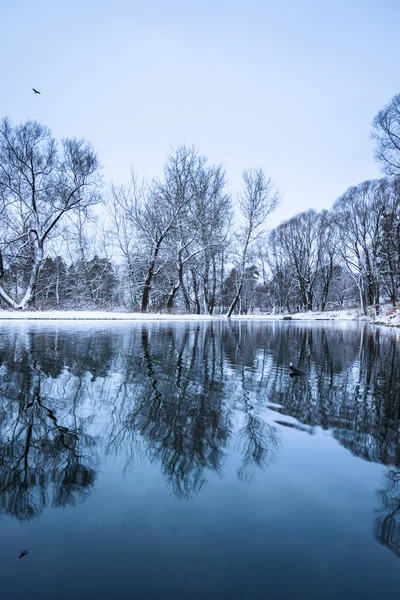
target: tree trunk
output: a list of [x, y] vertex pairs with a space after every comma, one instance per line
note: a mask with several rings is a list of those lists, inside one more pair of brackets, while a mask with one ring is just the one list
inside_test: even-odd
[[198, 284], [196, 272], [192, 269], [191, 269], [193, 285], [193, 287], [195, 298], [195, 314], [201, 314], [201, 308], [199, 296], [199, 284]]
[[9, 296], [8, 295], [2, 287], [0, 287], [0, 297], [10, 308], [17, 309], [21, 308], [17, 303], [13, 301], [11, 297]]
[[209, 300], [210, 302], [209, 293], [210, 295], [209, 288], [209, 277], [210, 263], [208, 253], [206, 251], [204, 259], [204, 266], [203, 289], [203, 311], [206, 315], [209, 311]]
[[307, 291], [307, 311], [312, 311], [313, 309], [313, 298], [312, 291], [308, 290]]
[[151, 287], [151, 283], [154, 271], [154, 262], [152, 262], [150, 267], [145, 281], [143, 293], [142, 298], [141, 312], [143, 313], [147, 312], [148, 308], [150, 291]]
[[183, 278], [183, 265], [184, 264], [180, 263], [179, 268], [179, 280], [185, 305], [186, 310], [189, 315], [191, 311], [190, 301], [185, 285]]
[[175, 298], [180, 286], [180, 285], [179, 281], [175, 286], [173, 286], [168, 299], [167, 306], [167, 312], [171, 313], [173, 311]]
[[325, 285], [324, 287], [321, 300], [321, 311], [324, 312], [326, 308], [327, 299], [329, 288], [328, 289]]
[[243, 285], [243, 279], [239, 286], [238, 290], [233, 301], [234, 302], [232, 302], [227, 314], [227, 318], [230, 318], [235, 309], [240, 297], [241, 292]]
[[42, 264], [44, 252], [42, 247], [39, 247], [35, 252], [30, 275], [28, 286], [24, 295], [17, 307], [23, 309], [30, 305], [34, 299], [36, 285], [39, 272]]
[[155, 265], [156, 261], [160, 248], [162, 240], [158, 240], [154, 250], [153, 256], [150, 264], [148, 270], [144, 286], [142, 298], [141, 312], [143, 313], [147, 312], [148, 308], [150, 295], [151, 285], [154, 273]]
[[55, 292], [56, 304], [58, 307], [60, 302], [59, 289], [59, 266], [57, 263], [56, 274], [56, 283]]
[[379, 282], [375, 279], [374, 291], [374, 295], [375, 311], [376, 315], [378, 316], [380, 312], [380, 287]]
[[209, 314], [212, 315], [214, 311], [215, 304], [216, 298], [217, 280], [216, 263], [215, 259], [215, 255], [213, 252], [212, 261], [212, 290], [209, 305]]
[[0, 297], [10, 308], [17, 309], [24, 309], [33, 301], [39, 272], [43, 261], [43, 248], [39, 247], [35, 252], [32, 262], [31, 272], [28, 285], [24, 295], [20, 302], [15, 302], [6, 292], [0, 285]]
[[364, 315], [367, 315], [367, 311], [365, 295], [362, 283], [359, 285], [360, 301], [361, 309]]

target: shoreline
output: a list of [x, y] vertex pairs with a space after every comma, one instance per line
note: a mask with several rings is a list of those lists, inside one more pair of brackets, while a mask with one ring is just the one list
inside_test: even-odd
[[[0, 321], [124, 321], [130, 322], [143, 321], [222, 321], [227, 320], [225, 315], [207, 315], [148, 313], [149, 314], [122, 312], [100, 311], [18, 311], [0, 310]], [[349, 309], [319, 312], [297, 313], [289, 315], [269, 315], [265, 314], [239, 315], [232, 316], [231, 320], [272, 321], [360, 321], [375, 325], [384, 325], [390, 327], [400, 327], [400, 311], [383, 307], [379, 317], [362, 315], [358, 309]]]

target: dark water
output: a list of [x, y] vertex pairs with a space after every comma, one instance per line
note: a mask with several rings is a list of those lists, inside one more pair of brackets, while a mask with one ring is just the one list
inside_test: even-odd
[[[397, 597], [400, 589], [400, 341], [399, 332], [369, 328], [360, 325], [235, 322], [189, 323], [37, 324], [1, 323], [0, 329], [0, 599], [182, 599], [299, 599], [372, 599]], [[308, 371], [308, 376], [291, 378], [288, 367], [290, 360]], [[18, 555], [26, 548], [30, 553], [19, 560]]]

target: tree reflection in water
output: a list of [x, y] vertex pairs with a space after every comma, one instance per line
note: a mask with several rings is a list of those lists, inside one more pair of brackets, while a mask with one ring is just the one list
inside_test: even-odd
[[[97, 459], [95, 452], [95, 440], [85, 433], [85, 422], [74, 415], [76, 396], [60, 397], [57, 388], [53, 389], [53, 383], [40, 368], [36, 351], [34, 336], [30, 336], [27, 345], [21, 347], [14, 342], [14, 353], [10, 353], [8, 361], [3, 363], [1, 393], [2, 418], [0, 428], [0, 509], [22, 520], [26, 520], [40, 515], [44, 507], [49, 504], [55, 507], [75, 504], [89, 493], [95, 479], [95, 466]], [[67, 411], [68, 419], [57, 417], [64, 407]]]
[[140, 333], [140, 360], [130, 365], [135, 370], [142, 368], [139, 386], [132, 388], [129, 384], [132, 379], [129, 368], [126, 375], [122, 405], [126, 407], [126, 414], [117, 416], [119, 435], [111, 439], [120, 449], [122, 441], [128, 442], [128, 463], [133, 457], [130, 451], [134, 446], [134, 439], [140, 442], [150, 460], [159, 464], [174, 493], [180, 497], [189, 497], [200, 490], [205, 483], [207, 469], [221, 474], [225, 448], [230, 434], [229, 411], [224, 403], [223, 371], [217, 369], [216, 341], [212, 327], [206, 330], [201, 327], [185, 330], [182, 336], [176, 336], [173, 330], [161, 330], [157, 336], [152, 335], [147, 327], [143, 327]]
[[[3, 324], [0, 339], [0, 510], [24, 520], [40, 515], [44, 507], [72, 505], [86, 497], [93, 488], [98, 467], [104, 455], [114, 454], [128, 472], [139, 455], [159, 466], [174, 495], [187, 499], [200, 491], [212, 475], [223, 476], [225, 464], [232, 452], [239, 453], [238, 478], [249, 483], [256, 473], [278, 457], [282, 424], [311, 434], [317, 426], [331, 431], [337, 441], [355, 455], [390, 467], [385, 491], [380, 493], [382, 512], [376, 522], [376, 537], [398, 554], [399, 544], [399, 498], [397, 469], [400, 465], [400, 356], [396, 333], [365, 327], [358, 328], [287, 323], [223, 322], [216, 321], [208, 323], [152, 323], [76, 331], [58, 325], [50, 330], [28, 325], [21, 331]], [[307, 377], [290, 379], [287, 367], [290, 361], [307, 369]]]
[[386, 481], [386, 489], [378, 491], [378, 495], [381, 505], [375, 524], [375, 537], [380, 543], [386, 546], [398, 556], [400, 557], [400, 470], [395, 468], [390, 468], [387, 472], [385, 477]]

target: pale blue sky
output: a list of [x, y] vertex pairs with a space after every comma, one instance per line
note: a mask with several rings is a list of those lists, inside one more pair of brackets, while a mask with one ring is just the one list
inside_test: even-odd
[[[131, 163], [139, 174], [149, 177], [159, 174], [170, 147], [182, 143], [195, 144], [211, 161], [224, 163], [234, 190], [238, 188], [243, 168], [262, 166], [277, 183], [284, 194], [283, 204], [273, 219], [273, 224], [309, 207], [327, 208], [352, 184], [379, 175], [369, 138], [370, 124], [376, 112], [400, 91], [400, 3], [396, 0], [298, 0], [277, 1], [265, 0], [188, 2], [179, 0], [132, 1], [16, 1], [12, 3], [0, 0], [0, 31], [1, 73], [0, 116], [9, 116], [16, 124], [30, 117], [50, 126], [56, 137], [73, 136], [84, 137], [92, 142], [104, 166], [105, 180], [127, 181]], [[36, 97], [30, 88], [38, 88], [43, 94]]]

